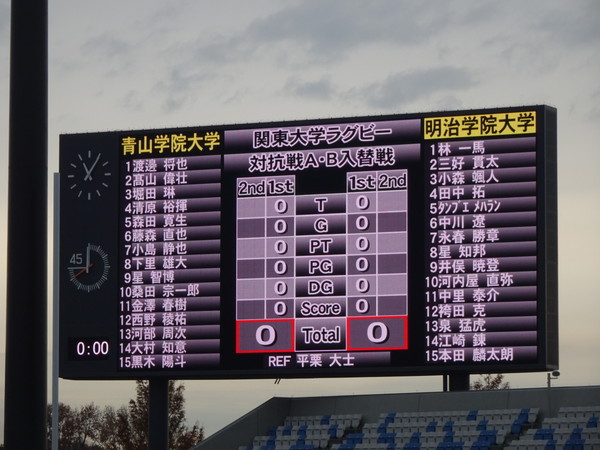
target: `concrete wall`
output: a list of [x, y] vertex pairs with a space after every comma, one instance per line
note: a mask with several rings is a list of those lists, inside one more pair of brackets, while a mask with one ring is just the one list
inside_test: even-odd
[[290, 416], [360, 413], [366, 422], [374, 423], [379, 421], [379, 413], [396, 412], [458, 411], [477, 409], [491, 409], [540, 408], [541, 417], [556, 417], [559, 407], [564, 406], [600, 406], [600, 385], [590, 387], [563, 387], [528, 389], [511, 389], [491, 391], [482, 391], [390, 394], [292, 398], [273, 398], [202, 442], [195, 450], [238, 450], [239, 446], [249, 444], [254, 436], [266, 435], [272, 426], [283, 424], [285, 417]]
[[203, 450], [238, 450], [239, 446], [249, 444], [255, 436], [268, 435], [268, 431], [272, 426], [281, 424], [289, 414], [291, 399], [274, 397], [209, 437], [194, 449]]

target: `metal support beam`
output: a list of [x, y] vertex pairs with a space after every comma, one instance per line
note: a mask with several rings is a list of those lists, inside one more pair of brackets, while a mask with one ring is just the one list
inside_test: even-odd
[[8, 186], [9, 190], [8, 211], [6, 353], [4, 436], [6, 449], [46, 449], [47, 382], [47, 287], [48, 283], [47, 240], [48, 165], [47, 136], [48, 74], [47, 25], [48, 7], [47, 0], [11, 0], [11, 31]]
[[457, 373], [448, 375], [449, 379], [449, 391], [468, 391], [470, 388], [470, 375], [468, 374]]
[[168, 392], [168, 386], [169, 380], [161, 378], [149, 379], [149, 422], [148, 420], [149, 431], [148, 435], [149, 439], [149, 450], [164, 450], [169, 448], [168, 433], [168, 427], [169, 423], [168, 414], [169, 405]]

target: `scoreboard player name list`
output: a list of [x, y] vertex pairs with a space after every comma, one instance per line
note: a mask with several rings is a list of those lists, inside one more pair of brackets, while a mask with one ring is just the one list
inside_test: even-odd
[[172, 369], [217, 366], [220, 358], [220, 286], [221, 214], [220, 157], [216, 155], [173, 158], [130, 159], [122, 162], [122, 218], [121, 249], [122, 257], [120, 297], [120, 353], [119, 364], [121, 369]]
[[493, 140], [479, 140], [432, 143], [425, 155], [429, 168], [428, 193], [429, 223], [428, 265], [425, 279], [426, 361], [442, 363], [457, 362], [480, 363], [490, 362], [535, 361], [537, 353], [537, 288], [536, 167], [535, 138], [518, 137]]

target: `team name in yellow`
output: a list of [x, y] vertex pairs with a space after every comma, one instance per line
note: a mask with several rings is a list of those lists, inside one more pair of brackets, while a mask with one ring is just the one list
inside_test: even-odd
[[536, 132], [536, 112], [519, 112], [456, 116], [438, 117], [424, 118], [424, 139], [431, 139], [464, 138], [476, 137], [497, 136], [531, 134]]
[[183, 154], [193, 152], [213, 151], [219, 148], [221, 144], [221, 134], [217, 131], [208, 131], [200, 134], [198, 132], [165, 134], [157, 134], [153, 136], [129, 137], [123, 137], [121, 141], [122, 156], [156, 155], [165, 154]]

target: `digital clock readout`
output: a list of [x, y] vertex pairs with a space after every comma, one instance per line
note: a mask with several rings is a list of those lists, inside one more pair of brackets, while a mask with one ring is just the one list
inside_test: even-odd
[[69, 360], [103, 360], [108, 359], [110, 351], [109, 339], [105, 337], [80, 337], [78, 338], [71, 338], [69, 341]]

